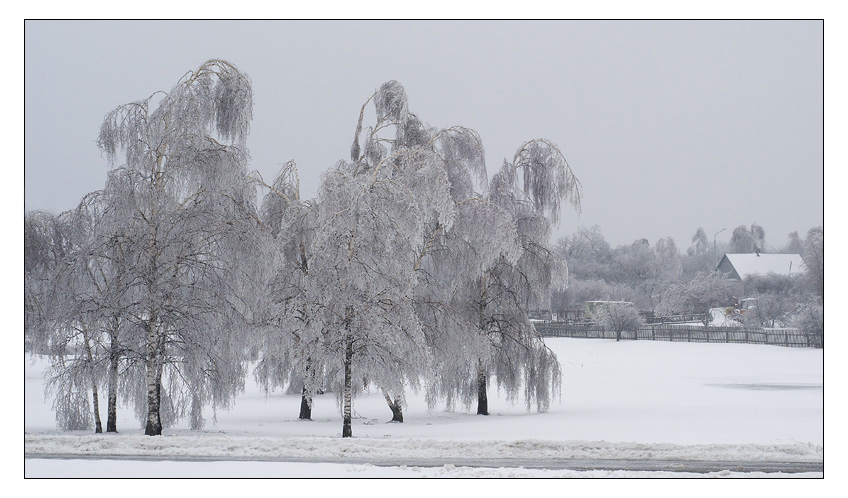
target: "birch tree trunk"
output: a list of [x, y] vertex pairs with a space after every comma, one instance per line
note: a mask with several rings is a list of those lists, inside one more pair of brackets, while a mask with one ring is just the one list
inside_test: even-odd
[[93, 407], [95, 422], [95, 433], [102, 433], [102, 425], [99, 413], [99, 402], [98, 389], [93, 368], [93, 357], [91, 351], [90, 339], [87, 330], [83, 328], [83, 334], [87, 358], [87, 368], [91, 384], [93, 399]]
[[302, 391], [302, 395], [299, 418], [301, 420], [311, 420], [312, 402], [312, 393], [306, 386], [313, 385], [312, 381], [314, 380], [315, 376], [311, 366], [312, 364], [311, 358], [307, 358], [306, 363], [306, 372], [304, 386]]
[[148, 364], [147, 369], [147, 389], [148, 413], [145, 430], [145, 434], [150, 436], [161, 435], [162, 427], [159, 413], [160, 407], [160, 384], [157, 378], [157, 374], [158, 370], [156, 366], [152, 364]]
[[313, 400], [311, 390], [306, 386], [312, 386], [311, 382], [314, 378], [314, 374], [311, 370], [311, 360], [307, 358], [306, 376], [302, 393], [301, 403], [299, 417], [300, 420], [311, 420], [312, 406]]
[[353, 349], [353, 341], [349, 332], [345, 339], [346, 344], [345, 348], [344, 367], [344, 381], [343, 404], [343, 426], [342, 437], [352, 437], [352, 429], [351, 424], [352, 414], [352, 371]]
[[93, 400], [93, 406], [95, 421], [95, 433], [102, 433], [102, 425], [99, 413], [99, 400], [97, 387], [96, 382], [92, 382]]
[[160, 413], [161, 387], [161, 377], [162, 373], [160, 345], [157, 327], [152, 321], [147, 324], [147, 356], [146, 360], [148, 413], [145, 430], [145, 435], [161, 435], [162, 429]]
[[201, 430], [205, 423], [202, 413], [203, 405], [200, 398], [197, 394], [193, 394], [192, 397], [190, 412], [190, 430]]
[[478, 361], [477, 377], [478, 397], [478, 402], [477, 415], [489, 415], [487, 395], [487, 380], [486, 372], [481, 361]]
[[117, 416], [117, 412], [116, 408], [117, 402], [118, 368], [120, 353], [118, 349], [117, 328], [115, 325], [110, 334], [110, 358], [108, 388], [107, 415], [107, 433], [112, 432], [117, 433], [116, 420]]
[[299, 417], [300, 420], [311, 420], [312, 400], [311, 395], [305, 386], [303, 387], [301, 403]]
[[391, 422], [396, 422], [403, 423], [402, 402], [400, 396], [396, 396], [392, 398], [386, 389], [382, 389], [383, 394], [389, 407], [392, 412], [392, 418]]
[[[488, 409], [487, 390], [487, 379], [486, 370], [484, 367], [482, 359], [478, 358], [477, 371], [477, 380], [478, 402], [477, 415], [489, 415]], [[488, 291], [489, 273], [488, 271], [483, 274], [481, 282], [482, 289], [479, 307], [479, 322], [485, 331], [484, 319], [486, 304], [488, 300]]]

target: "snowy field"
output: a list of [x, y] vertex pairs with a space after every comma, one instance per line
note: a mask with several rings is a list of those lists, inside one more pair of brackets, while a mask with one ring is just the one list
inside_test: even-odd
[[[560, 360], [563, 371], [562, 399], [554, 401], [548, 413], [527, 412], [521, 401], [512, 406], [493, 384], [489, 391], [490, 416], [484, 417], [462, 410], [428, 412], [422, 394], [409, 393], [403, 424], [387, 423], [392, 416], [379, 391], [354, 399], [353, 439], [341, 439], [341, 415], [333, 393], [316, 396], [312, 421], [297, 421], [300, 397], [277, 392], [266, 397], [251, 379], [232, 410], [206, 414], [207, 426], [203, 431], [190, 431], [184, 423], [164, 431], [163, 437], [146, 437], [129, 408], [119, 406], [118, 435], [58, 432], [50, 405], [42, 396], [44, 361], [25, 357], [25, 477], [651, 477], [822, 477], [822, 472], [788, 473], [752, 473], [736, 467], [739, 462], [823, 462], [823, 350], [735, 344], [702, 344], [562, 338], [546, 340]], [[542, 469], [512, 466], [472, 467], [461, 464], [473, 459], [496, 462], [569, 459], [670, 461], [670, 466], [689, 461], [728, 461], [728, 468], [706, 473], [651, 471]]]

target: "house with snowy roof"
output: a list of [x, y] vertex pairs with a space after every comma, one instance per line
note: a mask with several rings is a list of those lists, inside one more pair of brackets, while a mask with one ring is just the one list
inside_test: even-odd
[[743, 281], [749, 276], [774, 274], [788, 276], [799, 275], [806, 271], [802, 257], [797, 254], [774, 254], [752, 253], [750, 254], [725, 254], [716, 267], [716, 271], [726, 274], [730, 280]]

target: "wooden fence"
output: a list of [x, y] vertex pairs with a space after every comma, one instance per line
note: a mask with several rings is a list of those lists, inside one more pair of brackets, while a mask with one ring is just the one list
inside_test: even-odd
[[[620, 340], [647, 340], [681, 342], [765, 344], [791, 347], [823, 347], [822, 337], [817, 334], [807, 334], [795, 329], [773, 329], [738, 327], [710, 327], [676, 324], [644, 325], [636, 330], [626, 330], [621, 332]], [[598, 325], [586, 325], [568, 324], [561, 322], [538, 322], [534, 324], [541, 337], [597, 338], [602, 339], [616, 339], [616, 332]]]

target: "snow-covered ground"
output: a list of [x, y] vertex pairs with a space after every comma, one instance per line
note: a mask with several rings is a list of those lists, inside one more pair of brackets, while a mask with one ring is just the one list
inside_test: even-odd
[[[701, 344], [561, 338], [546, 341], [557, 354], [563, 369], [562, 400], [553, 403], [548, 413], [527, 412], [522, 402], [512, 406], [493, 384], [490, 388], [488, 418], [461, 411], [428, 410], [422, 394], [409, 393], [404, 424], [386, 423], [392, 415], [378, 391], [354, 399], [353, 439], [341, 439], [341, 418], [334, 394], [316, 396], [312, 421], [298, 421], [300, 396], [273, 393], [267, 398], [251, 380], [232, 410], [206, 414], [208, 424], [204, 431], [190, 431], [185, 424], [166, 430], [162, 437], [145, 437], [130, 408], [119, 408], [118, 435], [96, 435], [86, 432], [64, 433], [55, 429], [54, 416], [42, 394], [44, 361], [25, 358], [25, 475], [29, 477], [93, 476], [320, 477], [698, 477], [752, 477], [758, 474], [739, 472], [734, 467], [707, 474], [660, 472], [547, 470], [527, 468], [473, 468], [449, 463], [454, 459], [558, 459], [707, 460], [725, 462], [823, 462], [823, 350], [740, 344]], [[89, 460], [37, 458], [57, 454], [86, 457], [173, 458], [180, 461]], [[819, 477], [823, 473], [761, 474], [770, 477]], [[406, 459], [446, 463], [433, 466], [400, 465]], [[182, 461], [190, 458], [231, 461]], [[399, 465], [383, 467], [396, 458]]]

